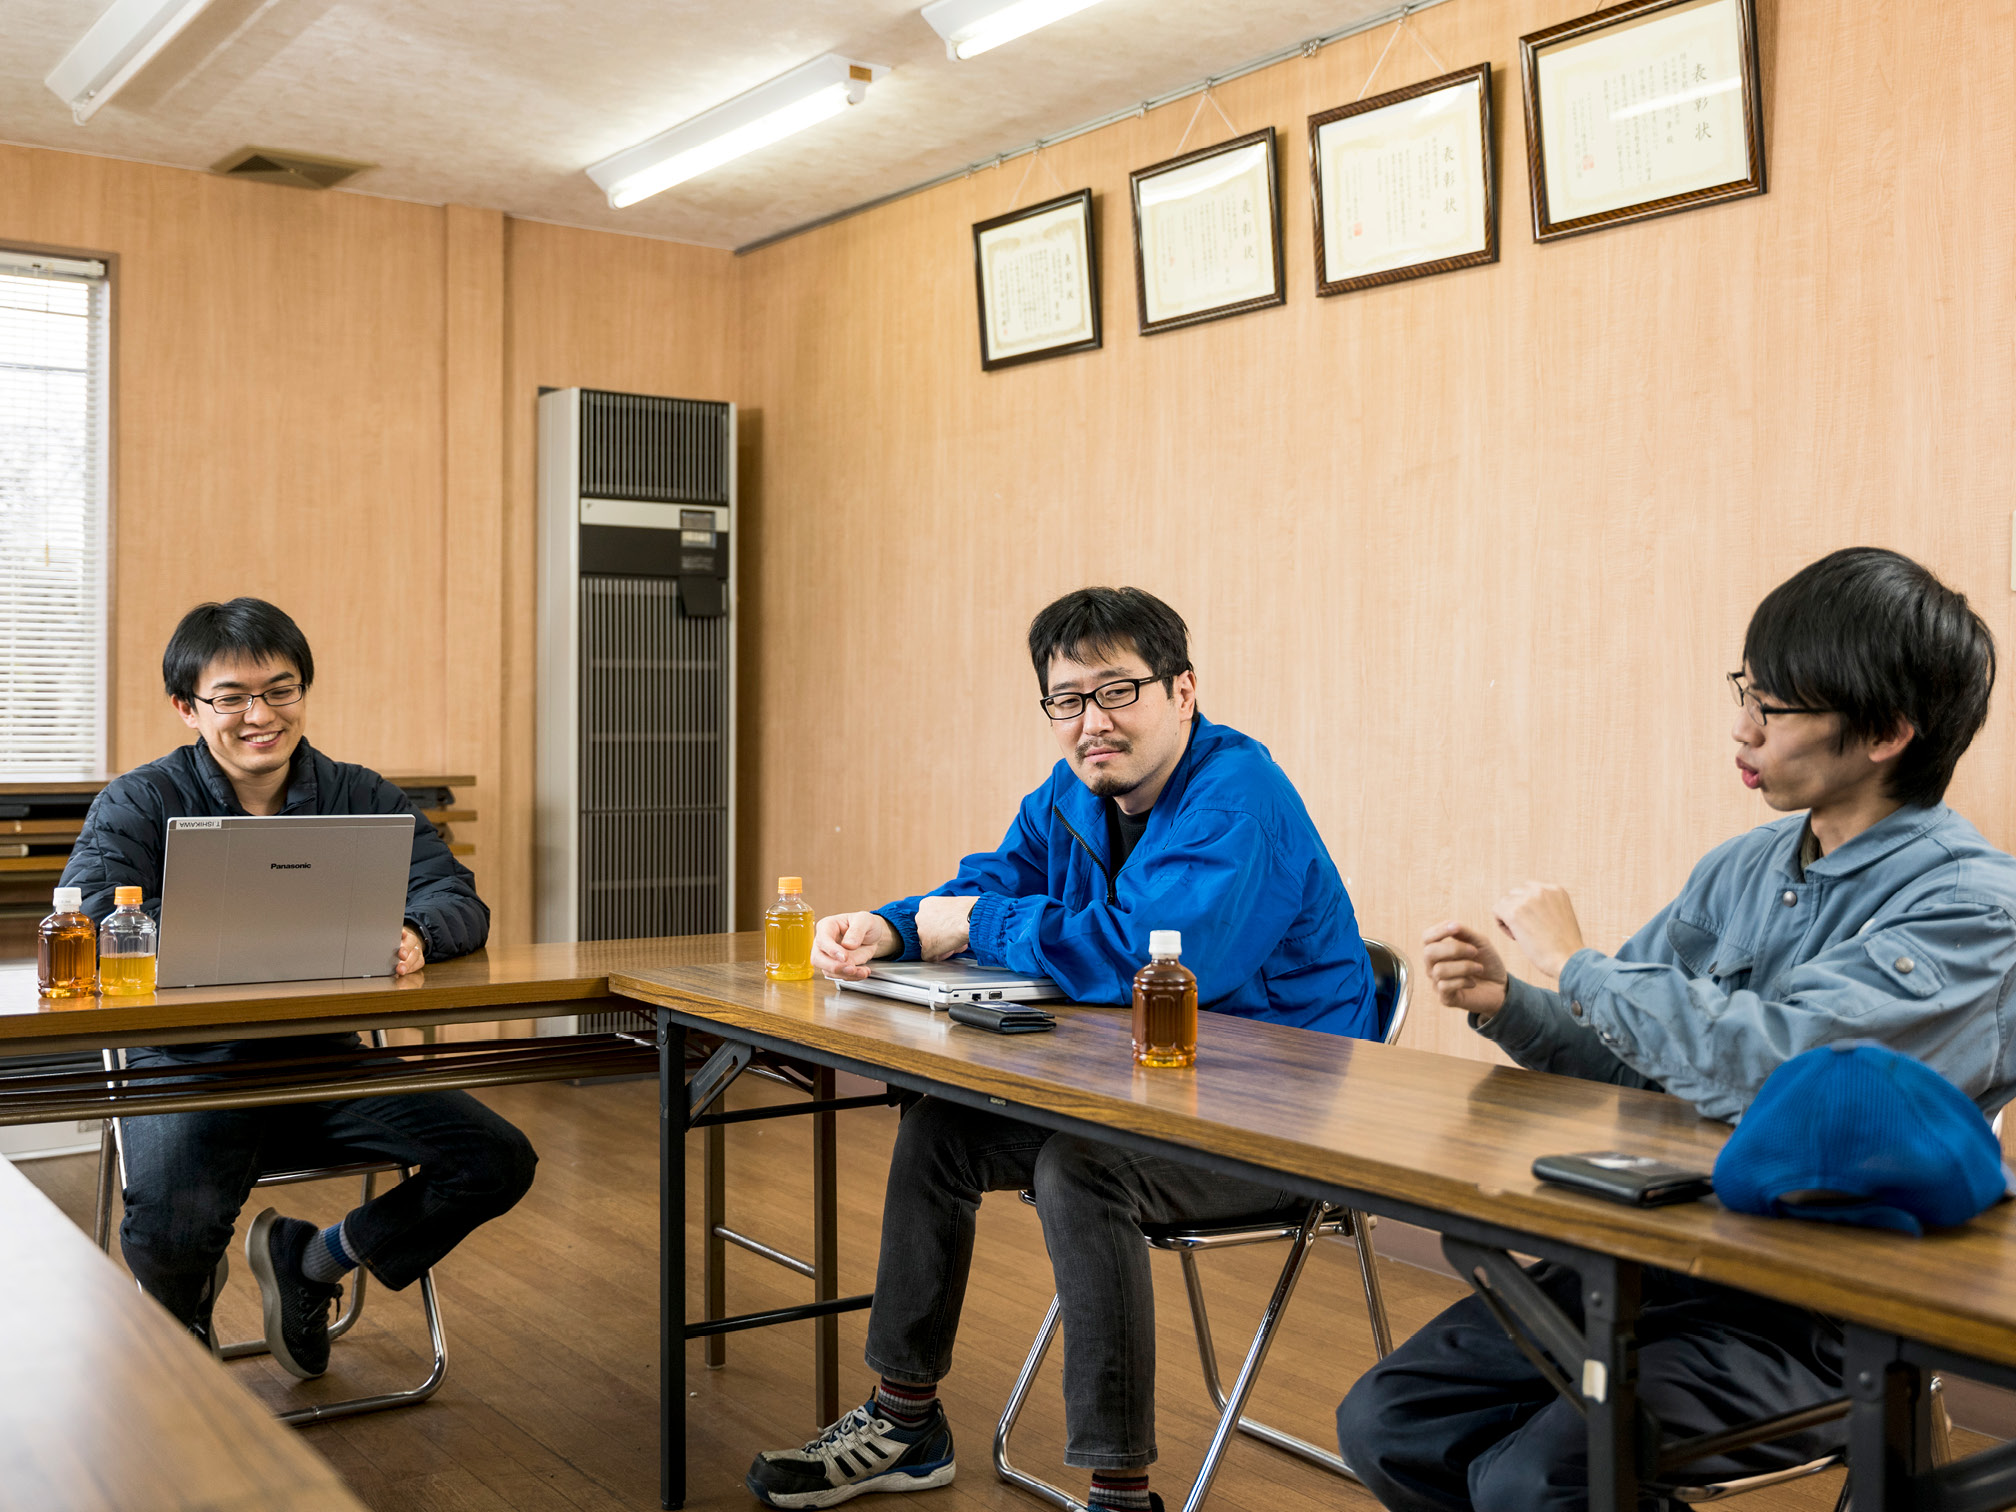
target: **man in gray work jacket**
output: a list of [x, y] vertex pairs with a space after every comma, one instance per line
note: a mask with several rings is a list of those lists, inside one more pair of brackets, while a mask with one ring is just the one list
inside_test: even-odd
[[[1832, 553], [1772, 591], [1754, 614], [1732, 684], [1740, 710], [1733, 731], [1740, 779], [1788, 817], [1726, 842], [1701, 861], [1681, 894], [1612, 955], [1586, 947], [1566, 891], [1540, 882], [1517, 887], [1496, 906], [1497, 924], [1561, 989], [1551, 992], [1511, 978], [1483, 932], [1453, 921], [1427, 931], [1424, 960], [1440, 998], [1525, 1067], [1679, 1094], [1708, 1117], [1736, 1121], [1776, 1066], [1816, 1045], [1870, 1038], [1918, 1058], [1964, 1089], [1987, 1116], [2016, 1093], [2010, 988], [2016, 969], [2016, 863], [1941, 802], [1956, 763], [1984, 721], [1996, 663], [1991, 634], [1965, 601], [1917, 564], [1892, 552], [1861, 548]], [[1584, 1425], [1472, 1297], [1449, 1309], [1359, 1381], [1338, 1411], [1344, 1456], [1387, 1507], [1407, 1512], [1563, 1512], [1588, 1505]], [[1676, 1440], [1821, 1403], [1842, 1393], [1840, 1328], [1822, 1316], [1648, 1269], [1638, 1330], [1641, 1397]], [[1838, 1421], [1784, 1440], [1686, 1466], [1688, 1480], [1707, 1482], [1799, 1464], [1840, 1445]], [[1545, 1263], [1532, 1274], [1580, 1325], [1579, 1281], [1571, 1271]]]

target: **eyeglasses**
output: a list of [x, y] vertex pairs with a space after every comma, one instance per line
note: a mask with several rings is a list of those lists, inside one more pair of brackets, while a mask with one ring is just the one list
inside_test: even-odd
[[206, 703], [217, 714], [232, 714], [245, 712], [255, 700], [266, 704], [268, 708], [277, 708], [297, 703], [305, 694], [305, 685], [295, 684], [271, 688], [262, 693], [219, 695], [213, 699], [191, 694], [195, 701]]
[[1754, 689], [1746, 685], [1746, 674], [1738, 670], [1727, 674], [1735, 701], [1760, 728], [1768, 726], [1768, 718], [1775, 715], [1822, 714], [1837, 712], [1828, 708], [1766, 705]]
[[1119, 680], [1099, 686], [1088, 694], [1062, 693], [1044, 698], [1041, 703], [1046, 715], [1053, 721], [1071, 720], [1082, 716], [1089, 697], [1105, 710], [1115, 710], [1133, 704], [1139, 699], [1141, 687], [1166, 679], [1152, 675], [1144, 678]]

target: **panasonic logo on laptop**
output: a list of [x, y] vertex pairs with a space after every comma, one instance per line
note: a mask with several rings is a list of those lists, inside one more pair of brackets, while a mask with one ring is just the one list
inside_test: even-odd
[[312, 869], [312, 863], [282, 863], [274, 862], [269, 864], [269, 869]]

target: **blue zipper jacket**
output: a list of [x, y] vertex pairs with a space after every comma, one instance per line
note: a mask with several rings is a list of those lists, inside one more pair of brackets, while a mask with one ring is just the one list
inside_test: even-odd
[[1870, 1038], [1923, 1061], [1963, 1089], [1988, 1114], [2016, 1095], [2016, 1022], [2012, 1022], [2011, 986], [2016, 974], [2016, 859], [1990, 845], [1968, 821], [1943, 806], [1902, 808], [1803, 870], [1797, 865], [1805, 817], [1780, 819], [1726, 842], [1698, 863], [1683, 892], [1614, 954], [1578, 950], [1563, 967], [1558, 993], [1510, 979], [1505, 1004], [1491, 1019], [1471, 1023], [1525, 1067], [1627, 1084], [1656, 1086], [1686, 1098], [1706, 1117], [1737, 1121], [1772, 1070], [1803, 1051], [1841, 1039]]
[[[977, 896], [969, 921], [970, 950], [981, 964], [1048, 975], [1076, 1002], [1127, 1004], [1134, 972], [1147, 961], [1150, 930], [1181, 930], [1183, 963], [1198, 977], [1200, 1002], [1215, 1010], [1359, 1038], [1377, 1038], [1374, 986], [1368, 959], [1341, 879], [1297, 792], [1262, 744], [1196, 714], [1189, 745], [1150, 812], [1148, 826], [1117, 874], [1112, 873], [1104, 805], [1060, 759], [1046, 783], [1025, 798], [999, 850], [964, 857], [956, 877], [927, 896]], [[903, 938], [903, 959], [918, 959], [917, 896], [878, 909]]]

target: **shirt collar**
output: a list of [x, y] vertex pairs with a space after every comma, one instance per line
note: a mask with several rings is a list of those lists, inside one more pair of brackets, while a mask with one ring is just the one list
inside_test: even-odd
[[[1870, 867], [1934, 828], [1949, 812], [1943, 804], [1930, 807], [1906, 806], [1895, 811], [1832, 852], [1820, 857], [1804, 869], [1806, 878], [1846, 877]], [[1787, 853], [1786, 870], [1797, 876], [1798, 842], [1797, 838]], [[1803, 836], [1805, 829], [1803, 825], [1795, 834]]]

